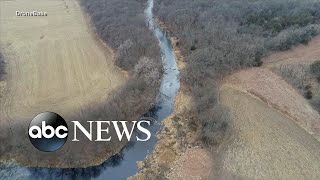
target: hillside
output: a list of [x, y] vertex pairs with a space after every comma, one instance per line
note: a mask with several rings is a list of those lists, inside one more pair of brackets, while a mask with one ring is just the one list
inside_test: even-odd
[[249, 179], [319, 179], [320, 175], [320, 143], [313, 136], [309, 134], [289, 118], [280, 112], [272, 108], [267, 104], [259, 99], [243, 91], [227, 85], [224, 85], [221, 89], [221, 101], [230, 108], [234, 116], [234, 122], [232, 128], [232, 134], [226, 142], [224, 142], [225, 146], [220, 150], [219, 158], [219, 169], [221, 174], [234, 174], [238, 177]]

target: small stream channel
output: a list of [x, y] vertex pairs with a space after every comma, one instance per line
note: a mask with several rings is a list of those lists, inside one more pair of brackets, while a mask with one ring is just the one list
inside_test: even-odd
[[173, 111], [175, 98], [180, 86], [179, 73], [177, 66], [173, 49], [170, 40], [165, 32], [162, 31], [156, 22], [153, 15], [153, 8], [154, 0], [149, 0], [145, 10], [146, 24], [158, 40], [161, 51], [164, 70], [159, 94], [155, 103], [155, 107], [147, 114], [152, 114], [155, 121], [149, 130], [151, 131], [152, 137], [146, 142], [137, 142], [133, 141], [126, 145], [126, 147], [118, 154], [110, 158], [101, 165], [87, 168], [70, 168], [66, 169], [52, 168], [27, 168], [22, 166], [11, 164], [0, 164], [0, 179], [82, 179], [121, 180], [133, 175], [139, 171], [135, 162], [144, 160], [146, 156], [152, 152], [157, 141], [156, 134], [162, 127], [162, 120], [169, 116]]

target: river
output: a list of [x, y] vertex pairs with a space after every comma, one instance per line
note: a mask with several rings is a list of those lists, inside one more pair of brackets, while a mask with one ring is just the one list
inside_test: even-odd
[[110, 158], [101, 165], [87, 168], [70, 168], [66, 169], [52, 168], [29, 168], [13, 164], [0, 164], [0, 179], [99, 179], [104, 180], [108, 179], [113, 180], [121, 180], [133, 175], [138, 172], [138, 168], [135, 162], [144, 160], [148, 154], [152, 153], [154, 147], [157, 142], [156, 134], [162, 127], [162, 120], [169, 116], [173, 111], [175, 98], [180, 86], [179, 73], [173, 49], [170, 40], [165, 31], [164, 33], [154, 19], [153, 10], [154, 0], [148, 0], [148, 3], [144, 13], [146, 20], [146, 24], [158, 40], [161, 51], [164, 71], [158, 96], [154, 108], [152, 108], [148, 114], [152, 114], [152, 116], [155, 120], [150, 129], [152, 136], [147, 142], [138, 142], [132, 141], [118, 154]]

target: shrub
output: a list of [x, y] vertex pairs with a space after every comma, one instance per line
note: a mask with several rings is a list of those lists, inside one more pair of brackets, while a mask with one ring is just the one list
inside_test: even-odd
[[4, 76], [5, 72], [5, 66], [4, 57], [2, 53], [0, 51], [0, 80], [2, 80]]
[[302, 27], [306, 26], [310, 24], [318, 24], [320, 21], [320, 14], [318, 11], [320, 7], [320, 2], [314, 2], [310, 1], [308, 2], [302, 3], [298, 1], [272, 1], [264, 2], [258, 1], [251, 6], [256, 8], [250, 8], [251, 12], [249, 10], [245, 17], [244, 24], [249, 25], [253, 24], [262, 27], [264, 31], [268, 31], [272, 34], [276, 34], [282, 31], [291, 27]]
[[313, 97], [313, 98], [310, 102], [313, 107], [320, 113], [320, 96], [317, 96]]
[[134, 71], [134, 75], [138, 78], [143, 80], [150, 86], [151, 84], [151, 87], [156, 85], [160, 78], [161, 78], [160, 76], [161, 72], [159, 72], [160, 69], [159, 64], [155, 63], [156, 62], [152, 59], [146, 57], [142, 57], [136, 65], [135, 64]]
[[312, 91], [309, 89], [305, 91], [304, 96], [305, 98], [310, 100], [311, 98], [312, 100], [313, 95]]
[[287, 81], [291, 85], [299, 90], [301, 94], [304, 94], [305, 91], [311, 89], [306, 87], [310, 86], [311, 79], [309, 65], [299, 64], [290, 64], [286, 65], [281, 65], [279, 69], [275, 69], [273, 70], [277, 73]]
[[310, 25], [311, 26], [302, 27], [298, 29], [294, 28], [287, 29], [281, 32], [274, 37], [270, 38], [271, 39], [266, 40], [266, 48], [270, 50], [275, 51], [279, 50], [282, 51], [290, 49], [293, 46], [300, 43], [305, 44], [309, 42], [312, 38], [318, 34], [318, 26]]
[[214, 107], [203, 113], [202, 112], [200, 116], [202, 123], [202, 140], [208, 145], [214, 145], [218, 144], [222, 141], [224, 137], [228, 127], [231, 120], [231, 116], [229, 110], [225, 107], [219, 104], [218, 104], [214, 106]]
[[315, 77], [318, 81], [320, 84], [320, 61], [317, 61], [315, 62], [310, 66], [311, 72]]

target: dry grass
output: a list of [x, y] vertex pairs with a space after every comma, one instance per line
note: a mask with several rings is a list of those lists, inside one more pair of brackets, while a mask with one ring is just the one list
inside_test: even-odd
[[296, 90], [280, 77], [275, 74], [269, 70], [264, 68], [252, 68], [254, 69], [244, 70], [239, 72], [232, 75], [226, 79], [227, 82], [252, 94], [258, 97], [273, 108], [278, 110], [287, 116], [311, 134], [313, 134], [320, 141], [320, 116], [307, 102]]
[[237, 72], [225, 79], [225, 83], [220, 90], [220, 96], [222, 103], [229, 107], [234, 116], [232, 134], [228, 141], [226, 141], [220, 150], [220, 175], [229, 174], [234, 174], [238, 177], [242, 177], [251, 179], [319, 179], [320, 175], [320, 142], [320, 116], [308, 103], [306, 99], [295, 89], [279, 76], [271, 71], [280, 68], [286, 67], [296, 77], [291, 80], [297, 81], [296, 86], [300, 86], [304, 89], [305, 83], [312, 84], [310, 80], [303, 78], [306, 74], [303, 67], [307, 66], [319, 58], [319, 36], [307, 46], [303, 45], [288, 51], [276, 53], [272, 55], [265, 60], [266, 64], [263, 68], [254, 68]]
[[[308, 74], [308, 69], [309, 65], [319, 58], [320, 53], [319, 49], [320, 39], [318, 36], [307, 45], [301, 45], [288, 51], [275, 53], [264, 60], [265, 64], [262, 68], [254, 68], [237, 72], [226, 78], [224, 84], [220, 90], [220, 98], [223, 104], [229, 107], [234, 116], [232, 134], [228, 140], [221, 146], [219, 159], [220, 173], [222, 177], [226, 174], [232, 174], [245, 179], [319, 179], [320, 175], [320, 120], [320, 115], [309, 105], [307, 101], [298, 91], [308, 85], [313, 87], [313, 83]], [[282, 71], [277, 74], [289, 76], [284, 79], [271, 71], [275, 72]]]
[[225, 142], [225, 146], [220, 150], [221, 154], [219, 155], [221, 162], [215, 162], [220, 164], [220, 174], [235, 174], [246, 179], [319, 179], [320, 175], [320, 143], [315, 138], [300, 127], [289, 118], [278, 111], [272, 108], [258, 98], [251, 95], [243, 91], [230, 86], [224, 85], [221, 89], [221, 101], [230, 108], [234, 115], [233, 133], [229, 141]]
[[199, 148], [190, 148], [175, 161], [171, 168], [170, 172], [167, 176], [168, 179], [173, 180], [193, 180], [210, 179], [210, 175], [214, 174], [213, 173], [213, 166], [211, 158], [211, 156], [207, 150]]
[[[69, 167], [75, 165], [79, 166], [87, 161], [87, 165], [97, 164], [97, 162], [88, 163], [91, 157], [84, 156], [80, 161], [73, 161], [70, 154], [74, 154], [71, 145], [51, 157], [43, 158], [29, 162], [27, 154], [34, 151], [26, 137], [21, 136], [27, 132], [15, 130], [11, 130], [20, 125], [25, 130], [31, 119], [37, 114], [44, 111], [51, 111], [59, 113], [67, 120], [76, 113], [87, 107], [94, 107], [106, 101], [110, 93], [125, 83], [126, 79], [125, 75], [117, 68], [113, 64], [114, 55], [111, 49], [100, 42], [90, 28], [87, 20], [76, 0], [26, 0], [22, 1], [0, 1], [1, 13], [0, 37], [1, 49], [8, 63], [7, 72], [7, 86], [5, 96], [0, 99], [0, 126], [7, 131], [1, 131], [1, 151], [9, 154], [0, 156], [1, 160], [13, 158], [19, 162], [19, 158], [27, 165], [57, 166], [53, 160], [62, 161], [68, 161], [63, 167]], [[15, 10], [36, 10], [48, 12], [48, 17], [15, 17]], [[111, 153], [102, 148], [95, 158], [101, 161]], [[79, 147], [75, 149], [88, 154], [96, 149]], [[10, 144], [6, 146], [4, 142]], [[14, 148], [10, 149], [12, 144]]]
[[313, 108], [320, 112], [320, 89], [319, 78], [313, 72], [312, 68], [312, 64], [315, 64], [320, 58], [320, 36], [318, 36], [305, 45], [300, 45], [292, 49], [287, 51], [279, 52], [275, 53], [268, 57], [263, 60], [267, 63], [263, 66], [271, 70], [280, 76], [301, 93], [304, 97], [308, 99]]
[[[106, 49], [96, 40], [94, 35], [90, 30], [86, 20], [82, 13], [80, 8], [76, 1], [65, 1], [68, 5], [69, 9], [64, 9], [64, 1], [39, 1], [29, 0], [21, 2], [13, 1], [1, 2], [1, 45], [14, 51], [10, 54], [5, 54], [8, 61], [8, 93], [5, 98], [0, 102], [2, 106], [0, 112], [1, 122], [25, 118], [29, 119], [38, 113], [44, 111], [53, 111], [65, 116], [73, 109], [82, 107], [91, 103], [105, 100], [108, 92], [123, 84], [125, 81], [124, 75], [113, 65], [113, 53], [110, 48]], [[19, 9], [36, 9], [49, 12], [47, 17], [16, 17], [13, 12]]]

